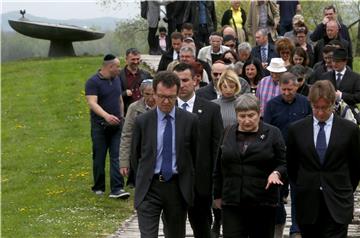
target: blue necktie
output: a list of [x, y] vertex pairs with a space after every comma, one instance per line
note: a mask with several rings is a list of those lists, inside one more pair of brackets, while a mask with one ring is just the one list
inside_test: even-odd
[[186, 102], [181, 105], [183, 106], [181, 106], [183, 110], [187, 111], [188, 104]]
[[266, 48], [265, 47], [261, 47], [261, 59], [262, 63], [268, 62], [267, 61]]
[[320, 159], [320, 163], [323, 164], [324, 162], [326, 150], [327, 149], [326, 138], [325, 134], [324, 127], [326, 124], [325, 122], [319, 122], [318, 124], [320, 127], [320, 129], [317, 136], [316, 146], [316, 150], [318, 154]]
[[339, 88], [341, 82], [342, 74], [340, 73], [335, 74], [337, 75], [336, 81], [337, 89]]
[[166, 119], [166, 124], [163, 136], [163, 142], [162, 159], [161, 170], [161, 174], [164, 178], [166, 182], [167, 181], [171, 178], [173, 173], [172, 170], [172, 129], [171, 116], [167, 114], [164, 118]]

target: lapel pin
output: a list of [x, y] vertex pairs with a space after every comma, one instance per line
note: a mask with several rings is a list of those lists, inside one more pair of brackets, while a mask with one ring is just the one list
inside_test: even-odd
[[203, 111], [200, 109], [198, 109], [198, 113], [201, 114], [202, 114]]
[[263, 140], [264, 140], [265, 136], [263, 133], [261, 136], [260, 134], [260, 139]]

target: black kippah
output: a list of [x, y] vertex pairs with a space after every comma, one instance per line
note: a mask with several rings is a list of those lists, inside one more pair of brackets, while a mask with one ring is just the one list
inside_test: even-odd
[[115, 56], [111, 54], [107, 54], [106, 56], [105, 54], [104, 61], [110, 61], [115, 59], [116, 57]]

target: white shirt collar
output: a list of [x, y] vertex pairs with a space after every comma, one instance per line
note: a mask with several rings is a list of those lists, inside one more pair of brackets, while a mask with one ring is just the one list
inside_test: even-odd
[[342, 75], [343, 77], [346, 71], [346, 65], [343, 70], [339, 72], [340, 71], [335, 71], [335, 75], [337, 75], [339, 73], [343, 74]]
[[195, 96], [195, 92], [192, 97], [186, 102], [182, 100], [178, 97], [178, 107], [182, 108], [182, 105], [185, 103], [187, 103], [188, 107], [187, 106], [187, 111], [192, 112], [193, 110], [195, 100], [196, 94]]

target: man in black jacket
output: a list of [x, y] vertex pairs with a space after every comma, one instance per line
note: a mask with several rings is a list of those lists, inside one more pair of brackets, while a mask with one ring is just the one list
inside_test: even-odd
[[167, 69], [168, 64], [172, 62], [174, 60], [179, 60], [180, 49], [182, 45], [183, 37], [181, 33], [177, 32], [173, 32], [171, 35], [171, 47], [167, 52], [163, 54], [160, 60], [157, 72], [162, 71]]
[[146, 71], [139, 68], [140, 61], [141, 57], [140, 52], [135, 48], [129, 48], [126, 52], [126, 65], [123, 70], [121, 70], [119, 75], [120, 79], [122, 95], [124, 103], [124, 113], [126, 114], [128, 106], [133, 102], [137, 101], [141, 98], [141, 94], [139, 88], [143, 80], [146, 79], [152, 78], [149, 72]]

